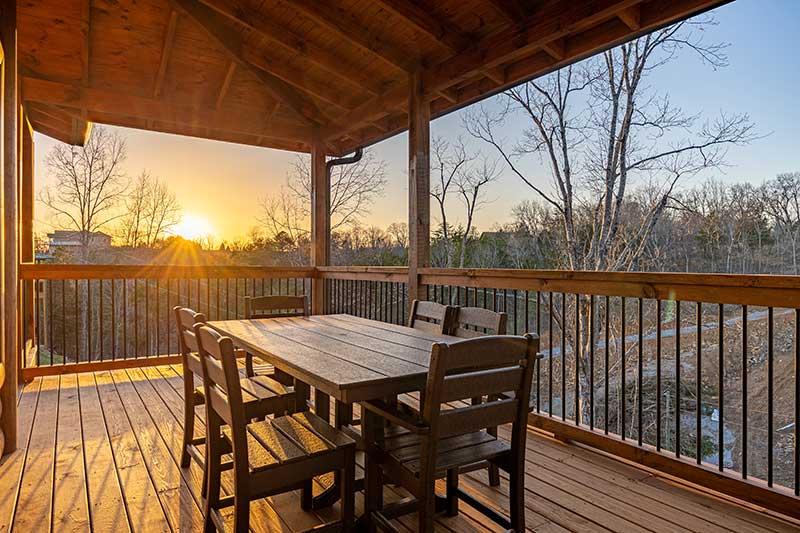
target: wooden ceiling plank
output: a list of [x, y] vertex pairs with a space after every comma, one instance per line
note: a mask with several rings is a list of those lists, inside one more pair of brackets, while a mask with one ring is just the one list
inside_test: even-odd
[[546, 43], [541, 46], [542, 50], [544, 51], [554, 59], [559, 61], [563, 59], [566, 55], [566, 38], [560, 38]]
[[153, 98], [159, 98], [161, 95], [166, 72], [174, 41], [179, 14], [177, 10], [171, 8], [164, 38], [159, 65], [154, 85], [153, 94]]
[[434, 39], [452, 52], [457, 52], [469, 46], [469, 38], [462, 33], [460, 29], [443, 18], [432, 13], [412, 0], [374, 0], [383, 8], [401, 18], [411, 25]]
[[407, 52], [381, 42], [380, 37], [362, 26], [346, 11], [326, 3], [318, 2], [311, 0], [287, 0], [288, 5], [294, 7], [306, 17], [334, 32], [352, 44], [372, 54], [392, 66], [402, 71], [411, 72], [417, 69], [420, 63], [419, 59], [408, 59], [411, 55]]
[[501, 65], [500, 67], [496, 67], [488, 68], [482, 70], [483, 75], [498, 84], [504, 84], [506, 79], [505, 70]]
[[101, 113], [113, 115], [134, 117], [138, 119], [160, 121], [194, 127], [204, 126], [214, 129], [254, 135], [274, 135], [287, 138], [311, 138], [313, 131], [308, 125], [297, 125], [267, 117], [266, 113], [255, 111], [237, 111], [229, 109], [221, 111], [145, 98], [103, 89], [85, 88], [75, 85], [29, 77], [22, 77], [22, 85], [26, 101], [81, 109], [85, 108], [90, 113]]
[[280, 45], [291, 52], [347, 82], [374, 94], [380, 93], [384, 88], [382, 83], [359, 67], [348, 64], [348, 60], [333, 53], [328, 48], [317, 45], [287, 28], [276, 23], [260, 12], [247, 9], [226, 0], [201, 0], [204, 4], [226, 17], [244, 26], [264, 38]]
[[170, 0], [174, 6], [200, 26], [214, 42], [226, 52], [235, 62], [255, 75], [271, 95], [288, 106], [307, 122], [320, 124], [325, 121], [320, 115], [315, 105], [307, 99], [303, 97], [283, 80], [254, 66], [243, 58], [243, 38], [240, 33], [221, 22], [219, 15], [211, 9], [195, 0]]
[[[456, 84], [481, 74], [492, 68], [500, 67], [507, 62], [529, 54], [539, 49], [545, 44], [564, 37], [577, 28], [586, 27], [587, 20], [598, 21], [615, 17], [620, 10], [637, 4], [643, 0], [598, 0], [589, 4], [575, 3], [571, 0], [562, 0], [561, 2], [549, 3], [534, 12], [524, 28], [511, 27], [483, 40], [470, 50], [446, 60], [426, 70], [424, 76], [424, 86], [429, 97]], [[402, 81], [385, 92], [371, 99], [342, 117], [337, 122], [324, 129], [323, 138], [329, 139], [338, 134], [347, 132], [375, 119], [375, 112], [396, 109], [405, 99], [405, 87]]]
[[225, 77], [221, 86], [216, 100], [215, 107], [218, 111], [221, 108], [230, 86], [237, 65], [235, 61], [231, 61], [227, 70]]

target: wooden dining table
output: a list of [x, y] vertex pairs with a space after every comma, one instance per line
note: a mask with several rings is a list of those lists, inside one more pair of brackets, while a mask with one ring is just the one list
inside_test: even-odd
[[[302, 317], [211, 321], [208, 325], [232, 339], [234, 343], [265, 362], [294, 377], [299, 407], [304, 408], [310, 398], [310, 387], [315, 388], [314, 407], [316, 414], [336, 427], [352, 430], [353, 404], [364, 401], [384, 399], [422, 390], [426, 381], [432, 343], [459, 341], [456, 337], [431, 333], [407, 327], [344, 314]], [[377, 466], [369, 454], [365, 454], [363, 483], [356, 483], [357, 490], [365, 489], [365, 516], [369, 517], [369, 510], [380, 508], [382, 500], [382, 487]], [[382, 419], [364, 409], [361, 423], [360, 442], [382, 433]], [[320, 508], [333, 504], [338, 494], [336, 487], [332, 486], [312, 500], [312, 508]], [[334, 416], [331, 421], [331, 397], [335, 402]]]

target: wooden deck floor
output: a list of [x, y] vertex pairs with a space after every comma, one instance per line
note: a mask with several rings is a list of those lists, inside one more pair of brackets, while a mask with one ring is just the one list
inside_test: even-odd
[[[188, 471], [178, 468], [178, 453], [181, 431], [181, 379], [173, 366], [39, 378], [25, 386], [20, 396], [21, 449], [0, 463], [0, 532], [12, 529], [19, 532], [42, 531], [198, 531], [202, 522], [199, 491], [201, 473], [195, 464]], [[574, 445], [566, 445], [532, 432], [528, 441], [527, 524], [531, 531], [798, 531], [798, 524], [714, 497], [633, 466]], [[291, 493], [254, 504], [251, 517], [252, 531], [298, 531], [335, 518], [337, 508], [318, 513], [305, 513], [299, 509], [299, 494]], [[505, 479], [498, 490], [488, 487], [484, 472], [462, 477], [462, 485], [489, 504], [505, 511], [507, 502], [507, 486]], [[437, 521], [440, 531], [483, 531], [496, 528], [463, 503], [461, 516]], [[402, 528], [413, 530], [413, 520], [410, 516], [399, 523]], [[400, 497], [391, 489], [386, 490], [387, 501]]]

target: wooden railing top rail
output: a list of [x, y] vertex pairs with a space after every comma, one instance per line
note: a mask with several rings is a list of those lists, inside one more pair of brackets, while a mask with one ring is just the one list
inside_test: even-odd
[[286, 278], [306, 278], [315, 277], [316, 273], [313, 267], [236, 266], [189, 266], [167, 265], [105, 265], [57, 264], [43, 264], [23, 263], [20, 267], [20, 279], [27, 279], [185, 279]]
[[[793, 308], [800, 308], [800, 276], [684, 273], [566, 271], [552, 270], [423, 268], [420, 272], [422, 284], [589, 294], [667, 300], [677, 300]], [[344, 279], [406, 283], [408, 269], [404, 267], [356, 266], [298, 267], [244, 266], [108, 265], [47, 264], [23, 263], [20, 269], [20, 279], [166, 279], [303, 278]]]
[[421, 283], [431, 285], [445, 285], [484, 288], [528, 290], [631, 297], [651, 299], [672, 300], [794, 308], [800, 308], [800, 276], [684, 273], [618, 272], [560, 271], [499, 269], [454, 269], [420, 268]]
[[351, 279], [390, 282], [407, 282], [408, 268], [403, 266], [398, 267], [394, 266], [387, 267], [383, 266], [327, 266], [323, 267], [316, 267], [320, 277], [324, 279]]

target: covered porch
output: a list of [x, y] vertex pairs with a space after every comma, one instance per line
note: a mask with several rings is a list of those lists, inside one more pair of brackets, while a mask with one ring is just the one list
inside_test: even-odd
[[[51, 523], [54, 530], [74, 526], [178, 529], [199, 523], [198, 471], [180, 470], [174, 457], [181, 399], [174, 366], [179, 360], [169, 309], [184, 304], [216, 318], [241, 318], [244, 296], [263, 294], [308, 294], [313, 314], [346, 313], [398, 324], [405, 323], [410, 302], [416, 298], [506, 311], [512, 333], [536, 332], [547, 350], [536, 372], [527, 459], [528, 529], [584, 530], [792, 530], [798, 526], [800, 392], [774, 403], [774, 377], [798, 391], [797, 363], [800, 351], [800, 286], [795, 277], [449, 269], [430, 268], [430, 120], [645, 33], [727, 3], [721, 0], [453, 1], [427, 9], [416, 2], [315, 2], [296, 0], [274, 3], [179, 0], [119, 3], [5, 0], [2, 5], [3, 83], [3, 361], [0, 370], [3, 451], [0, 526]], [[33, 263], [34, 171], [33, 130], [77, 146], [90, 136], [93, 122], [311, 153], [311, 254], [309, 267], [227, 267], [40, 265]], [[330, 197], [328, 160], [408, 131], [408, 267], [330, 266]], [[293, 494], [258, 506], [254, 528], [297, 530], [325, 521], [329, 511], [302, 513]], [[748, 410], [748, 357], [754, 330], [761, 332], [770, 372], [763, 404]], [[467, 476], [465, 485], [491, 506], [506, 509], [505, 485], [491, 489], [479, 473]], [[458, 531], [492, 526], [466, 505], [460, 517], [438, 520], [440, 528]], [[726, 458], [725, 423], [732, 421], [743, 431], [745, 448]], [[742, 361], [734, 390], [723, 382], [723, 360]], [[642, 402], [643, 382], [658, 382], [653, 416]], [[621, 332], [622, 360], [609, 360], [610, 329]], [[678, 408], [662, 407], [662, 376], [676, 392]], [[662, 306], [677, 304], [670, 326], [662, 326]], [[681, 377], [681, 357], [688, 349], [696, 365]], [[677, 445], [689, 425], [695, 439], [687, 451]], [[719, 411], [712, 423], [703, 414], [703, 401]], [[571, 340], [597, 335], [587, 350]], [[586, 382], [578, 377], [582, 360], [591, 365]], [[687, 390], [693, 390], [693, 410], [684, 412]], [[680, 346], [686, 329], [694, 340]], [[705, 452], [708, 438], [719, 447]], [[656, 312], [655, 324], [641, 318]], [[400, 497], [387, 487], [387, 500]]]

